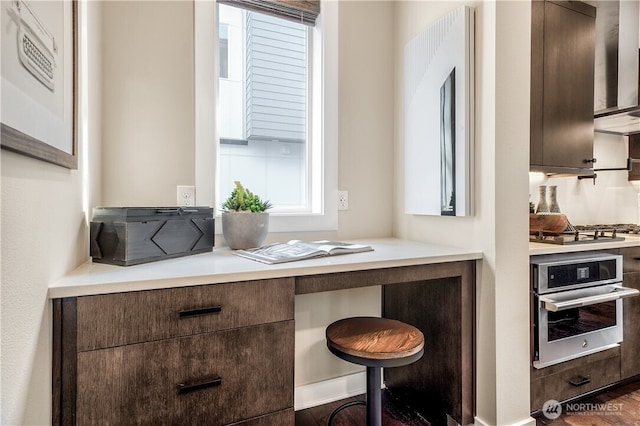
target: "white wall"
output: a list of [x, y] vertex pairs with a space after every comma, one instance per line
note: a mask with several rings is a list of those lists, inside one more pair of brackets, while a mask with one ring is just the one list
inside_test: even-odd
[[102, 160], [103, 168], [103, 205], [108, 206], [176, 206], [176, 185], [194, 185], [194, 106], [193, 1], [104, 1], [103, 6], [103, 123], [104, 127]]
[[91, 75], [87, 92], [80, 89], [77, 95], [82, 99], [89, 99], [80, 113], [79, 166], [77, 170], [69, 170], [4, 150], [0, 151], [2, 184], [1, 191], [2, 214], [1, 219], [1, 327], [2, 343], [0, 353], [2, 359], [0, 425], [43, 425], [51, 423], [51, 359], [52, 347], [51, 302], [47, 299], [48, 285], [83, 262], [88, 258], [88, 231], [85, 213], [86, 206], [93, 205], [100, 199], [100, 39], [100, 4], [96, 2], [81, 3], [81, 12], [86, 9], [89, 25], [92, 29], [89, 39], [88, 71]]
[[393, 173], [394, 85], [394, 1], [348, 1], [340, 3], [339, 106], [339, 189], [349, 190], [349, 211], [339, 213], [339, 237], [348, 238], [375, 236], [388, 236], [392, 235], [393, 189]]
[[[600, 224], [640, 224], [640, 215], [638, 195], [640, 191], [640, 182], [629, 182], [627, 171], [602, 171], [597, 173], [598, 177], [595, 182], [590, 179], [579, 180], [575, 177], [559, 177], [547, 178], [544, 174], [534, 173], [530, 174], [530, 185], [529, 189], [530, 199], [536, 206], [539, 200], [538, 191], [538, 185], [557, 185], [557, 199], [562, 213], [566, 214], [570, 222], [575, 225]], [[628, 156], [628, 138], [623, 136], [595, 133], [594, 148], [594, 157], [598, 160], [594, 168], [615, 168], [626, 167], [626, 160]]]
[[403, 107], [401, 97], [396, 97], [396, 134], [394, 213], [394, 234], [403, 238], [463, 246], [482, 250], [484, 257], [477, 272], [477, 424], [523, 424], [529, 422], [529, 300], [526, 190], [528, 183], [530, 36], [530, 2], [421, 2], [403, 1], [396, 4], [396, 93], [402, 93], [402, 57], [404, 45], [431, 23], [463, 3], [475, 7], [475, 191], [476, 206], [475, 215], [467, 218], [405, 215], [403, 211], [403, 132]]

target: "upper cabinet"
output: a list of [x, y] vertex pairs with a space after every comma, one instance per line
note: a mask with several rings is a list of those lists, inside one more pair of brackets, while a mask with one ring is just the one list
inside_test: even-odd
[[632, 163], [631, 159], [635, 160], [640, 159], [640, 133], [633, 133], [628, 135], [628, 148], [629, 166], [628, 181], [640, 181], [640, 164], [634, 161]]
[[574, 1], [537, 1], [532, 1], [531, 92], [530, 170], [548, 173], [593, 174], [594, 100], [595, 22], [596, 8], [585, 3]]

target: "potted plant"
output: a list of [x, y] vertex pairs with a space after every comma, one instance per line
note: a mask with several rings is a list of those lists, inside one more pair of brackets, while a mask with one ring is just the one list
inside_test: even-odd
[[269, 213], [265, 211], [272, 207], [270, 202], [261, 200], [261, 198], [242, 185], [239, 181], [235, 181], [235, 187], [228, 198], [222, 205], [222, 229], [225, 240], [231, 249], [245, 249], [259, 247], [266, 237], [268, 231], [269, 217]]

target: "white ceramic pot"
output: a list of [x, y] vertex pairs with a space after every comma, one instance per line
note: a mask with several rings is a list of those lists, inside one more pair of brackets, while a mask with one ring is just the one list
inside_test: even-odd
[[222, 229], [225, 240], [231, 249], [245, 249], [259, 247], [265, 239], [268, 233], [269, 213], [265, 212], [260, 213], [242, 212], [222, 212]]

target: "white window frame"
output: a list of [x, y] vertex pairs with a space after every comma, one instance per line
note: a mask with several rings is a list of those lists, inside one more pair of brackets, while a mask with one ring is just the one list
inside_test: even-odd
[[[338, 226], [337, 197], [338, 185], [338, 2], [322, 2], [322, 12], [312, 30], [313, 50], [313, 95], [311, 136], [315, 142], [311, 144], [314, 163], [320, 166], [318, 178], [311, 189], [312, 205], [318, 206], [315, 212], [303, 213], [271, 212], [269, 232], [287, 232], [336, 230]], [[195, 1], [194, 7], [195, 129], [195, 169], [196, 201], [198, 205], [213, 206], [218, 217], [219, 208], [226, 195], [215, 193], [216, 172], [218, 168], [218, 138], [216, 121], [210, 117], [217, 117], [218, 103], [218, 70], [217, 46], [218, 32], [215, 2]], [[221, 220], [216, 220], [216, 233], [221, 233]]]

